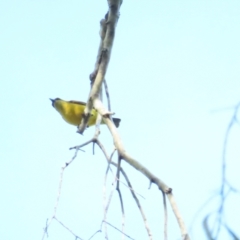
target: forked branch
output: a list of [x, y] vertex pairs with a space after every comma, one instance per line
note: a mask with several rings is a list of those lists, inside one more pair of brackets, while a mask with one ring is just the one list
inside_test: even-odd
[[[156, 184], [161, 191], [166, 194], [169, 200], [170, 204], [178, 222], [182, 235], [182, 239], [188, 240], [189, 238], [187, 231], [178, 209], [172, 193], [172, 189], [166, 185], [163, 181], [150, 172], [148, 169], [133, 158], [126, 152], [116, 128], [108, 115], [112, 114], [107, 110], [99, 99], [98, 95], [104, 80], [110, 58], [113, 43], [115, 34], [115, 29], [119, 15], [119, 11], [121, 4], [121, 0], [108, 0], [109, 7], [109, 11], [106, 15], [104, 23], [102, 20], [102, 31], [101, 38], [103, 39], [102, 44], [100, 44], [102, 50], [101, 53], [100, 57], [98, 57], [98, 61], [97, 68], [95, 68], [94, 75], [95, 78], [90, 92], [89, 97], [85, 111], [86, 116], [88, 116], [93, 106], [103, 118], [103, 119], [112, 135], [114, 142], [114, 144], [118, 152], [120, 159], [124, 160], [140, 172], [149, 179], [150, 183]], [[79, 128], [79, 132], [83, 134], [88, 119], [83, 118], [83, 120]]]

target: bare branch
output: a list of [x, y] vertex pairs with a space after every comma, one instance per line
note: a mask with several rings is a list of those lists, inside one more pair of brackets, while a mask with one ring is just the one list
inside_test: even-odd
[[[128, 185], [128, 187], [139, 209], [143, 219], [145, 227], [149, 236], [149, 239], [151, 240], [152, 238], [152, 234], [148, 225], [146, 217], [140, 203], [132, 186], [129, 180], [127, 175], [121, 166], [119, 167], [120, 171], [123, 175]], [[118, 168], [118, 164], [112, 161], [112, 157], [115, 151], [115, 148], [114, 150], [110, 157], [110, 159], [108, 156], [106, 152], [104, 147], [98, 139], [96, 142], [100, 148], [103, 152], [108, 162], [108, 165], [105, 176], [105, 182], [104, 186], [106, 185], [106, 181], [107, 173], [110, 168], [110, 164], [111, 164]], [[104, 221], [106, 221], [106, 211], [104, 211]], [[120, 179], [115, 179], [119, 182], [120, 182]], [[110, 196], [112, 196], [113, 192], [111, 192]], [[140, 196], [142, 197], [141, 194]], [[106, 232], [106, 229], [105, 230]]]
[[121, 158], [119, 154], [118, 156], [118, 160], [117, 171], [116, 178], [117, 182], [116, 189], [118, 192], [120, 202], [122, 214], [122, 232], [124, 232], [125, 216], [124, 212], [124, 208], [122, 196], [119, 184], [120, 174], [121, 162]]
[[[105, 18], [101, 20], [100, 38], [101, 38], [100, 44], [94, 70], [92, 74], [90, 74], [91, 88], [82, 119], [81, 123], [78, 130], [78, 133], [83, 134], [85, 129], [93, 107], [97, 110], [98, 113], [97, 124], [94, 137], [89, 141], [84, 144], [70, 148], [76, 150], [74, 157], [62, 168], [59, 187], [59, 192], [56, 205], [54, 209], [54, 213], [52, 219], [55, 219], [66, 228], [63, 224], [56, 219], [56, 213], [61, 191], [62, 181], [64, 169], [76, 158], [78, 150], [82, 147], [92, 142], [97, 144], [102, 150], [108, 162], [108, 166], [106, 171], [105, 180], [106, 182], [107, 175], [111, 164], [118, 168], [114, 184], [117, 182], [116, 190], [118, 191], [122, 212], [123, 220], [122, 231], [116, 228], [106, 221], [106, 217], [113, 193], [113, 189], [109, 197], [109, 200], [104, 209], [104, 222], [106, 227], [107, 224], [113, 227], [127, 237], [133, 239], [124, 233], [124, 210], [122, 197], [119, 184], [120, 180], [120, 172], [124, 175], [134, 199], [141, 212], [149, 238], [152, 239], [152, 235], [148, 226], [145, 215], [138, 200], [129, 180], [120, 165], [122, 159], [144, 175], [150, 181], [150, 185], [153, 183], [157, 185], [158, 189], [162, 192], [165, 212], [164, 236], [167, 240], [167, 219], [166, 194], [168, 198], [179, 225], [182, 235], [182, 239], [186, 240], [190, 239], [187, 233], [185, 226], [181, 217], [172, 193], [172, 189], [166, 185], [163, 181], [158, 178], [139, 162], [130, 156], [125, 150], [115, 126], [111, 119], [112, 111], [111, 113], [109, 96], [105, 79], [107, 68], [110, 60], [113, 43], [115, 35], [115, 30], [119, 16], [119, 11], [122, 1], [123, 0], [108, 0], [109, 8], [108, 12], [105, 16]], [[114, 145], [118, 153], [118, 165], [110, 160], [104, 148], [101, 144], [98, 139], [100, 133], [99, 124], [103, 121], [107, 126], [112, 135], [114, 141]], [[108, 100], [108, 109], [105, 108], [101, 100], [101, 91], [103, 81], [105, 84], [106, 93]], [[107, 240], [107, 231], [105, 231], [105, 237]], [[74, 235], [75, 237], [79, 236]]]
[[[95, 109], [99, 109], [96, 102], [101, 87], [104, 80], [111, 54], [115, 33], [115, 29], [118, 19], [119, 15], [119, 11], [121, 4], [121, 0], [109, 0], [109, 10], [105, 17], [106, 22], [102, 23], [101, 24], [101, 30], [102, 30], [101, 34], [102, 44], [100, 44], [98, 57], [97, 60], [98, 64], [96, 64], [98, 69], [95, 71], [96, 75], [94, 82], [91, 89], [87, 103], [85, 109], [83, 118], [79, 127], [79, 133], [83, 133], [87, 125], [88, 120], [93, 105]], [[105, 26], [106, 28], [106, 34], [105, 31]], [[106, 27], [105, 23], [108, 25]], [[104, 116], [104, 114], [101, 115]]]
[[65, 225], [55, 217], [54, 218], [55, 220], [66, 229], [73, 235], [74, 235], [75, 239], [77, 239], [84, 240], [78, 236], [74, 233], [73, 232], [72, 230], [71, 230]]
[[145, 227], [149, 237], [149, 240], [152, 240], [152, 234], [150, 229], [148, 225], [146, 217], [139, 200], [138, 199], [135, 193], [135, 191], [134, 191], [130, 181], [129, 180], [127, 175], [123, 169], [121, 169], [121, 172], [125, 178], [125, 180], [126, 180], [132, 195], [139, 209], [143, 219]]
[[164, 213], [164, 239], [167, 240], [167, 223], [168, 219], [167, 208], [166, 200], [166, 196], [162, 191], [163, 199]]
[[[217, 197], [220, 197], [220, 203], [216, 211], [211, 212], [206, 215], [203, 220], [203, 226], [208, 239], [218, 239], [219, 236], [222, 229], [225, 228], [228, 232], [230, 236], [234, 236], [233, 231], [228, 228], [224, 218], [224, 209], [226, 202], [227, 198], [231, 192], [239, 194], [240, 192], [240, 191], [236, 189], [231, 185], [227, 179], [227, 173], [226, 169], [227, 163], [227, 147], [230, 136], [231, 130], [232, 130], [234, 125], [239, 124], [239, 120], [237, 119], [237, 115], [239, 111], [240, 105], [240, 101], [236, 106], [232, 107], [230, 107], [218, 110], [217, 111], [223, 110], [234, 109], [234, 111], [227, 128], [226, 131], [224, 139], [222, 155], [222, 175], [220, 191], [209, 198], [198, 211], [195, 216], [193, 221], [192, 222], [192, 226], [197, 216], [209, 202]], [[209, 219], [211, 216], [214, 220], [212, 226], [210, 226]], [[191, 226], [190, 230], [193, 227]]]
[[[104, 204], [104, 222], [106, 222], [107, 218], [107, 211], [110, 204], [111, 200], [114, 190], [114, 184], [112, 190], [110, 194], [108, 203], [107, 204], [106, 197], [106, 192], [107, 176], [110, 168], [110, 164], [112, 160], [113, 155], [115, 152], [115, 147], [109, 159], [108, 156], [102, 144], [101, 144], [99, 140], [96, 141], [96, 142], [105, 155], [106, 158], [108, 162], [108, 164], [105, 175], [104, 182], [103, 192]], [[104, 224], [105, 228], [105, 238], [108, 239], [107, 230], [107, 224]], [[116, 182], [116, 179], [115, 180]]]
[[97, 234], [102, 232], [101, 228], [100, 230], [98, 230], [87, 240], [90, 240]]
[[81, 150], [82, 147], [87, 145], [94, 141], [93, 140], [93, 139], [90, 140], [78, 146], [69, 149], [75, 149], [75, 152], [72, 158], [67, 162], [65, 164], [61, 169], [59, 184], [57, 199], [55, 204], [54, 211], [52, 217], [51, 217], [49, 222], [47, 223], [43, 233], [42, 239], [44, 239], [47, 234], [47, 231], [53, 220], [54, 218], [56, 221], [56, 215], [59, 202], [61, 194], [62, 185], [63, 179], [63, 175], [66, 168], [76, 159], [78, 151]]
[[168, 187], [165, 183], [154, 175], [146, 168], [137, 161], [128, 155], [125, 150], [122, 143], [119, 135], [116, 129], [116, 128], [112, 122], [108, 117], [104, 117], [104, 121], [107, 125], [111, 133], [114, 140], [114, 144], [119, 153], [120, 156], [127, 162], [132, 166], [139, 171], [144, 175], [151, 181], [149, 182], [155, 183], [158, 187], [163, 193], [167, 194], [167, 196], [171, 205], [173, 211], [175, 215], [181, 231], [182, 237], [182, 238], [187, 240], [190, 239], [189, 234], [188, 236], [187, 231], [185, 225], [178, 209], [176, 203], [172, 194], [172, 189]]
[[[132, 240], [135, 240], [128, 235], [124, 233], [121, 230], [111, 224], [107, 222], [104, 223], [108, 224], [110, 226], [121, 233], [130, 239]], [[104, 222], [104, 221], [103, 221]]]
[[175, 215], [181, 231], [182, 237], [183, 240], [190, 240], [190, 238], [187, 232], [187, 230], [184, 223], [179, 211], [177, 207], [177, 205], [174, 198], [172, 193], [171, 192], [166, 194], [168, 198], [171, 205], [173, 211]]

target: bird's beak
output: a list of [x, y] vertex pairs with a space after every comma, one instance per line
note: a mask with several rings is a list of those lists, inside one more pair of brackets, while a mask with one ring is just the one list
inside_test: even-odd
[[54, 104], [55, 100], [50, 98], [48, 98], [52, 101], [52, 105], [54, 108]]

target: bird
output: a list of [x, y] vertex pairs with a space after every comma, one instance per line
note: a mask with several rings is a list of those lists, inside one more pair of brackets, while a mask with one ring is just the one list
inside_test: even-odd
[[[86, 103], [85, 102], [70, 100], [72, 101], [66, 101], [59, 98], [52, 99], [50, 98], [52, 105], [59, 113], [66, 122], [70, 124], [75, 126], [79, 126], [81, 122], [85, 107], [86, 107]], [[91, 115], [89, 118], [87, 126], [89, 127], [95, 125], [96, 123], [97, 116], [97, 112], [94, 108], [93, 110], [92, 108]], [[116, 118], [112, 118], [113, 121], [116, 127], [118, 127], [121, 120], [122, 119]], [[104, 123], [103, 120], [102, 123]]]

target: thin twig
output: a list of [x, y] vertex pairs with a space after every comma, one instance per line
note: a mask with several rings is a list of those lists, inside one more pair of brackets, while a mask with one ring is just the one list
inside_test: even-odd
[[[132, 194], [133, 197], [139, 209], [143, 219], [144, 223], [146, 229], [150, 240], [152, 239], [152, 234], [148, 225], [147, 220], [145, 214], [137, 197], [136, 194], [140, 195], [142, 198], [144, 197], [137, 193], [136, 192], [133, 188], [127, 175], [121, 166], [120, 167], [120, 171], [123, 175], [127, 183], [129, 189]], [[98, 138], [96, 141], [96, 142], [102, 151], [106, 158], [108, 162], [108, 163], [114, 165], [112, 166], [119, 167], [117, 166], [119, 165], [114, 162], [109, 160], [108, 154], [107, 154], [105, 149], [104, 147], [99, 140]], [[117, 180], [120, 182], [121, 182], [118, 178]], [[109, 165], [108, 166], [107, 170], [109, 169]], [[111, 159], [113, 154], [112, 152]]]
[[47, 218], [45, 228], [43, 229], [44, 231], [42, 240], [44, 237], [46, 233], [47, 237], [48, 237], [48, 225], [49, 227], [48, 223], [48, 219]]
[[107, 98], [108, 105], [108, 109], [111, 113], [111, 107], [110, 98], [110, 94], [109, 93], [107, 83], [105, 78], [103, 82], [104, 83], [105, 91]]
[[122, 230], [123, 236], [122, 234], [122, 239], [124, 239], [124, 235], [125, 237], [124, 232], [125, 220], [125, 216], [124, 209], [123, 200], [120, 188], [119, 187], [115, 190], [117, 190], [119, 197], [121, 209], [122, 215]]
[[[100, 149], [104, 152], [108, 162], [108, 164], [105, 175], [104, 182], [103, 192], [104, 212], [104, 221], [106, 221], [107, 217], [107, 211], [108, 205], [107, 207], [106, 192], [107, 176], [110, 168], [111, 171], [110, 164], [112, 160], [112, 158], [116, 150], [115, 147], [110, 157], [109, 159], [107, 155], [107, 154], [103, 146]], [[106, 240], [108, 238], [107, 231], [107, 225], [105, 224], [104, 223], [105, 227], [105, 236]], [[98, 139], [97, 143], [98, 141], [98, 147], [100, 142]]]
[[194, 224], [200, 213], [202, 213], [204, 208], [215, 198], [218, 193], [214, 193], [210, 198], [205, 201], [195, 214], [191, 222], [191, 224], [189, 228], [189, 232], [192, 237], [195, 238], [191, 235], [193, 235], [193, 228]]
[[[99, 146], [107, 160], [109, 165], [109, 168], [111, 171], [110, 164], [116, 167], [118, 166], [115, 162], [111, 161], [109, 161], [109, 158], [107, 153], [103, 145], [98, 138], [97, 140], [96, 138], [96, 144]], [[119, 179], [117, 179], [118, 181], [127, 187], [132, 191], [136, 193], [135, 194], [139, 195], [141, 198], [145, 199], [144, 197], [133, 189], [129, 188], [129, 186], [128, 186], [123, 182]], [[120, 169], [121, 173], [123, 173], [124, 172], [121, 166]], [[116, 149], [117, 148], [114, 148], [114, 152], [112, 154], [115, 153]], [[112, 159], [112, 155], [110, 157], [110, 159]]]
[[93, 138], [88, 141], [80, 145], [79, 145], [69, 148], [69, 150], [73, 150], [74, 149], [78, 151], [79, 149], [80, 151], [82, 147], [87, 145], [93, 142], [94, 141], [96, 140]]
[[90, 240], [97, 234], [102, 232], [101, 228], [100, 230], [96, 231], [88, 240]]
[[78, 146], [69, 149], [75, 149], [75, 152], [72, 158], [67, 162], [65, 164], [61, 169], [60, 176], [59, 184], [58, 193], [56, 201], [54, 208], [54, 211], [52, 217], [51, 216], [50, 220], [44, 229], [43, 235], [42, 238], [43, 240], [45, 237], [46, 234], [47, 236], [47, 231], [53, 220], [54, 219], [56, 219], [56, 214], [60, 198], [61, 194], [62, 185], [63, 179], [64, 170], [76, 159], [78, 151], [82, 149], [80, 148], [86, 145], [87, 145], [93, 141], [92, 139]]
[[74, 161], [77, 156], [77, 154], [79, 149], [80, 148], [76, 149], [75, 153], [71, 160], [65, 163], [65, 166], [63, 166], [60, 174], [59, 188], [58, 193], [57, 200], [54, 208], [54, 212], [53, 216], [55, 217], [56, 216], [57, 208], [58, 206], [61, 193], [61, 191], [63, 179], [64, 170]]
[[77, 239], [84, 240], [78, 236], [70, 229], [55, 217], [53, 218], [66, 229], [73, 235], [74, 235], [76, 240]]
[[[124, 208], [122, 196], [119, 184], [120, 175], [121, 161], [121, 157], [118, 153], [118, 163], [116, 177], [117, 184], [116, 187], [117, 192], [118, 192], [120, 203], [122, 215], [122, 232], [124, 233], [125, 217]], [[124, 235], [122, 235], [122, 236], [124, 240]]]
[[220, 205], [218, 211], [218, 226], [215, 238], [217, 239], [219, 235], [222, 224], [222, 219], [224, 211], [224, 207], [226, 196], [225, 194], [226, 190], [225, 191], [226, 187], [226, 156], [228, 140], [229, 138], [231, 129], [232, 129], [234, 124], [237, 123], [238, 123], [237, 118], [237, 114], [239, 110], [240, 106], [240, 102], [235, 106], [233, 115], [231, 119], [227, 128], [224, 140], [222, 158], [222, 182], [221, 186], [220, 195], [221, 200]]
[[148, 178], [151, 182], [156, 184], [160, 190], [167, 194], [169, 200], [173, 211], [176, 217], [182, 236], [182, 238], [187, 240], [190, 239], [190, 238], [187, 232], [185, 225], [178, 209], [174, 198], [172, 194], [172, 189], [166, 185], [163, 181], [158, 178], [139, 162], [134, 159], [128, 154], [127, 153], [124, 148], [121, 140], [116, 128], [112, 122], [109, 118], [105, 117], [105, 120], [104, 120], [108, 127], [111, 133], [114, 140], [114, 144], [122, 158], [123, 159], [133, 167], [139, 171]]
[[54, 211], [52, 217], [51, 216], [49, 223], [46, 225], [42, 238], [43, 240], [45, 236], [46, 233], [47, 235], [47, 231], [52, 222], [52, 221], [56, 216], [56, 214], [58, 206], [61, 193], [62, 183], [63, 179], [63, 175], [65, 168], [71, 164], [73, 162], [77, 155], [78, 150], [76, 150], [74, 155], [70, 161], [65, 163], [65, 167], [64, 165], [61, 170], [60, 177], [58, 192], [57, 199], [55, 204]]
[[[107, 224], [116, 230], [123, 234], [128, 238], [132, 240], [134, 240], [133, 238], [128, 235], [122, 232], [121, 230], [116, 227], [114, 225], [110, 224], [111, 223], [105, 222]], [[104, 222], [104, 221], [103, 221]]]
[[[106, 223], [107, 216], [107, 212], [109, 208], [111, 201], [112, 198], [115, 190], [115, 186], [116, 180], [112, 183], [112, 189], [109, 195], [109, 197], [108, 201], [105, 206], [104, 213], [104, 220], [102, 220]], [[108, 239], [107, 232], [107, 227], [105, 223], [105, 238]]]
[[124, 176], [127, 183], [130, 191], [139, 209], [143, 219], [145, 227], [149, 237], [149, 240], [152, 240], [152, 234], [147, 222], [146, 216], [139, 201], [133, 188], [130, 181], [129, 180], [127, 175], [123, 169], [121, 169], [121, 172], [123, 176]]

